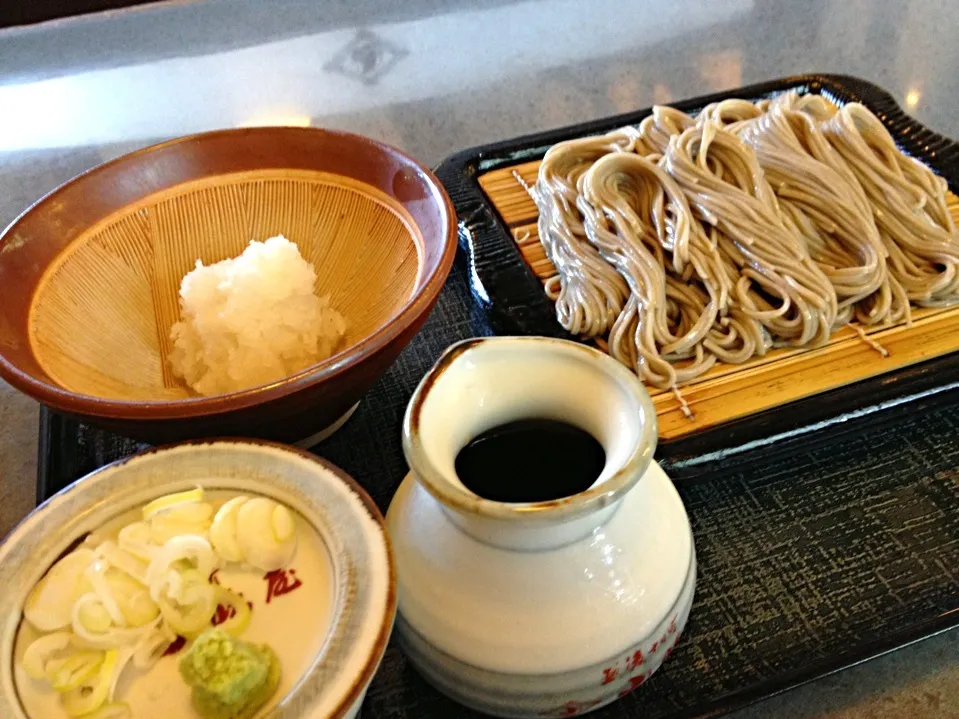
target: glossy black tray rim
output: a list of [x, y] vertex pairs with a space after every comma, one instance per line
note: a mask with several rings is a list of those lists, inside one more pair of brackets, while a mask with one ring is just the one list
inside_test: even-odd
[[[477, 183], [479, 174], [541, 158], [556, 142], [607, 132], [625, 125], [636, 125], [653, 111], [649, 108], [464, 150], [443, 161], [436, 172], [450, 194], [459, 217], [459, 241], [470, 262], [471, 292], [497, 334], [538, 335], [573, 339], [556, 321], [554, 307], [544, 294], [542, 286], [521, 255], [510, 230]], [[838, 432], [877, 419], [880, 413], [908, 411], [908, 401], [949, 388], [950, 382], [959, 379], [959, 355], [946, 355], [789, 403], [785, 412], [779, 407], [721, 424], [683, 438], [660, 442], [658, 457], [668, 462], [675, 477], [699, 474], [711, 463], [709, 459], [755, 446], [755, 442], [773, 442], [831, 424]], [[890, 93], [867, 81], [850, 76], [807, 73], [672, 103], [677, 108], [692, 113], [710, 103], [733, 97], [760, 99], [790, 90], [820, 94], [839, 103], [860, 102], [872, 110], [886, 126], [901, 148], [945, 178], [953, 192], [959, 191], [959, 144], [927, 128], [905, 113]]]
[[853, 649], [820, 662], [811, 663], [800, 671], [785, 673], [774, 680], [759, 683], [727, 695], [708, 705], [696, 708], [693, 712], [676, 715], [675, 719], [713, 719], [785, 693], [802, 686], [868, 662], [959, 627], [959, 609], [954, 609], [930, 621], [917, 624], [881, 639], [862, 644]]

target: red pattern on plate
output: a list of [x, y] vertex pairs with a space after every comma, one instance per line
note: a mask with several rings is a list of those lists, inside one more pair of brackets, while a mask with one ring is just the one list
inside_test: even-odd
[[628, 686], [620, 692], [619, 697], [623, 697], [627, 695], [643, 684], [647, 678], [645, 674], [640, 674], [630, 678]]
[[279, 569], [266, 573], [264, 577], [268, 584], [267, 588], [266, 603], [270, 603], [273, 598], [278, 597], [293, 591], [302, 586], [302, 582], [296, 575], [295, 569], [291, 568], [289, 570]]

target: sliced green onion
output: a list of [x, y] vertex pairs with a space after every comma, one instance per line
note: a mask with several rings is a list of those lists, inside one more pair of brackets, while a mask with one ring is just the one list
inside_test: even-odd
[[97, 555], [101, 557], [112, 567], [123, 572], [141, 584], [146, 585], [146, 573], [148, 565], [144, 560], [121, 548], [112, 539], [102, 543], [94, 550]]
[[107, 699], [114, 669], [118, 658], [118, 653], [116, 649], [110, 649], [105, 652], [104, 659], [96, 673], [77, 687], [63, 694], [61, 698], [66, 713], [72, 717], [80, 717], [99, 709]]
[[204, 502], [200, 502], [177, 506], [165, 511], [151, 519], [151, 521], [162, 518], [187, 524], [203, 524], [208, 526], [212, 522], [214, 514], [214, 510], [211, 504]]
[[118, 607], [124, 618], [126, 625], [133, 627], [141, 626], [154, 620], [159, 613], [159, 609], [151, 599], [149, 589], [128, 574], [110, 566], [106, 573], [105, 578]]
[[229, 500], [216, 512], [210, 531], [210, 538], [216, 552], [226, 561], [238, 562], [243, 560], [243, 555], [237, 543], [236, 537], [237, 529], [237, 515], [241, 507], [248, 501], [249, 497], [240, 495]]
[[156, 544], [162, 545], [174, 538], [191, 535], [207, 539], [210, 523], [187, 523], [160, 517], [151, 520], [151, 541]]
[[157, 601], [163, 618], [173, 631], [182, 636], [191, 637], [208, 628], [216, 609], [217, 601], [214, 585], [210, 584], [205, 576], [196, 570], [187, 570], [181, 573], [181, 583], [176, 599], [169, 594], [160, 595]]
[[80, 594], [90, 591], [89, 581], [84, 577], [84, 572], [96, 558], [94, 552], [84, 548], [79, 548], [60, 559], [33, 588], [28, 595], [24, 604], [24, 617], [37, 629], [44, 632], [57, 630], [69, 626], [71, 619], [71, 614], [74, 602]]
[[147, 572], [147, 577], [153, 599], [157, 600], [157, 594], [154, 583], [167, 574], [170, 569], [176, 569], [182, 563], [188, 564], [197, 570], [205, 577], [209, 577], [217, 564], [216, 556], [209, 542], [203, 537], [191, 535], [173, 537], [165, 543], [160, 551], [151, 562]]
[[67, 631], [61, 631], [39, 637], [29, 645], [25, 651], [22, 661], [22, 666], [29, 677], [36, 680], [42, 680], [47, 678], [46, 666], [52, 657], [67, 650], [71, 645], [72, 634]]
[[145, 670], [151, 668], [163, 655], [168, 647], [176, 640], [176, 636], [164, 623], [160, 626], [144, 635], [134, 648], [133, 663], [137, 669]]
[[153, 621], [159, 614], [159, 606], [151, 599], [148, 589], [144, 588], [133, 594], [124, 596], [120, 600], [121, 608], [130, 626], [135, 627], [141, 627]]
[[98, 610], [85, 609], [101, 602], [96, 594], [90, 593], [80, 597], [73, 606], [72, 627], [78, 641], [82, 646], [100, 649], [110, 649], [129, 644], [135, 644], [144, 634], [155, 626], [160, 620], [159, 616], [152, 623], [136, 628], [119, 628], [111, 626], [105, 631], [96, 631], [96, 627], [90, 628], [84, 623], [84, 619], [89, 620], [89, 612]]
[[136, 522], [122, 528], [118, 533], [117, 542], [119, 548], [140, 559], [147, 562], [151, 561], [154, 555], [160, 548], [151, 544], [151, 526], [145, 522]]
[[275, 540], [280, 543], [286, 542], [292, 538], [295, 532], [295, 525], [292, 513], [284, 506], [278, 504], [273, 511], [272, 522], [273, 535]]
[[112, 627], [112, 621], [110, 616], [99, 597], [95, 595], [84, 595], [82, 602], [78, 599], [79, 608], [77, 613], [79, 621], [83, 628], [89, 632], [100, 634], [107, 632]]
[[[248, 501], [239, 509], [237, 517], [237, 543], [246, 561], [255, 567], [266, 572], [286, 567], [292, 559], [296, 548], [296, 534], [290, 528], [293, 519], [289, 512], [276, 514], [276, 509], [281, 505], [267, 498], [257, 497]], [[279, 517], [279, 527], [274, 524], [276, 517]], [[277, 539], [280, 535], [285, 536], [283, 540]]]
[[110, 681], [107, 699], [108, 703], [114, 701], [116, 689], [120, 678], [125, 668], [132, 658], [135, 652], [134, 648], [130, 646], [127, 646], [117, 649], [117, 660], [114, 667]]
[[[93, 587], [95, 593], [108, 613], [111, 621], [118, 626], [123, 627], [127, 623], [115, 598], [111, 587], [106, 576], [110, 564], [98, 557], [85, 571], [85, 576]], [[105, 631], [104, 628], [96, 631]]]
[[104, 652], [87, 650], [77, 653], [66, 659], [57, 662], [56, 666], [52, 667], [48, 673], [48, 677], [54, 690], [61, 693], [70, 691], [78, 687], [98, 671], [105, 658]]
[[216, 586], [216, 602], [228, 610], [233, 609], [234, 615], [217, 625], [219, 629], [236, 636], [245, 631], [250, 622], [252, 612], [246, 600], [232, 591], [222, 586]]
[[202, 501], [204, 497], [204, 493], [202, 487], [197, 487], [192, 490], [166, 495], [152, 501], [143, 507], [142, 514], [144, 520], [148, 520], [157, 514], [168, 510], [174, 507]]

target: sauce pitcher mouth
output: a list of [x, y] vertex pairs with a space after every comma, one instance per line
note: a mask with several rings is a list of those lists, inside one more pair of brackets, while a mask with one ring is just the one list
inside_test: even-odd
[[[421, 381], [409, 402], [403, 424], [403, 450], [410, 468], [423, 487], [446, 508], [458, 514], [526, 524], [572, 520], [614, 505], [644, 475], [656, 449], [657, 425], [654, 404], [639, 379], [631, 371], [601, 351], [576, 342], [544, 337], [496, 337], [465, 340], [449, 347]], [[587, 490], [547, 502], [507, 503], [484, 498], [467, 489], [456, 474], [454, 463], [458, 452], [480, 433], [507, 422], [524, 419], [551, 419], [565, 422], [591, 433], [606, 450], [606, 467]]]

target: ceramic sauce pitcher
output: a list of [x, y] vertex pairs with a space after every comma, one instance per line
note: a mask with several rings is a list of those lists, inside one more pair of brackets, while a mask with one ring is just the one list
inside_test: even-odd
[[[601, 707], [640, 686], [657, 669], [681, 635], [692, 601], [695, 582], [695, 553], [688, 519], [675, 487], [652, 459], [657, 437], [655, 412], [648, 394], [634, 374], [603, 353], [581, 344], [552, 339], [504, 337], [471, 340], [452, 346], [423, 379], [406, 410], [403, 444], [410, 471], [394, 498], [386, 517], [398, 570], [398, 638], [412, 662], [431, 683], [458, 702], [493, 715], [509, 717], [572, 716]], [[517, 419], [556, 419], [586, 430], [604, 446], [607, 464], [589, 489], [561, 499], [529, 503], [500, 503], [475, 495], [456, 477], [455, 462], [458, 452], [480, 433]]]

